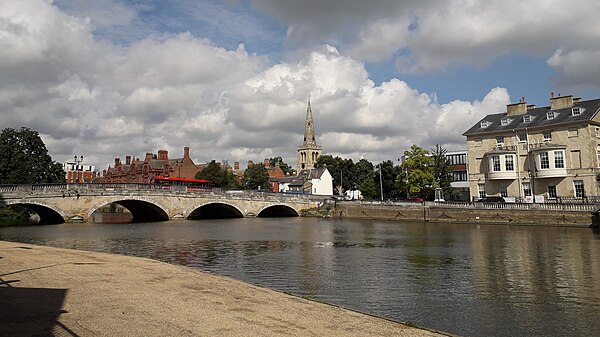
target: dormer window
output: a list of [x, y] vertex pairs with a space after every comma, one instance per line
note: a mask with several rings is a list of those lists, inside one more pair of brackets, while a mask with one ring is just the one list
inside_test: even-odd
[[488, 121], [481, 121], [480, 126], [481, 128], [485, 128], [489, 127], [492, 123]]
[[505, 126], [509, 124], [512, 120], [513, 119], [505, 118], [507, 117], [501, 119], [501, 126]]
[[578, 107], [573, 107], [572, 110], [572, 114], [573, 116], [577, 116], [581, 114], [581, 109]]
[[524, 115], [523, 118], [523, 122], [526, 123], [530, 123], [531, 121], [531, 116], [529, 115]]
[[554, 119], [556, 117], [556, 113], [554, 111], [551, 111], [547, 112], [547, 119], [550, 120]]

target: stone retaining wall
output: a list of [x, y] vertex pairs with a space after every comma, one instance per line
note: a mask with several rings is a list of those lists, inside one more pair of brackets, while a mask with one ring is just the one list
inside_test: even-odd
[[323, 205], [320, 210], [322, 215], [334, 218], [368, 219], [385, 220], [406, 221], [451, 222], [485, 224], [541, 225], [546, 226], [587, 227], [597, 227], [600, 222], [597, 212], [564, 210], [505, 209], [462, 208], [450, 207], [445, 207], [438, 205], [432, 206], [419, 203], [412, 205], [399, 205], [347, 203], [332, 203]]

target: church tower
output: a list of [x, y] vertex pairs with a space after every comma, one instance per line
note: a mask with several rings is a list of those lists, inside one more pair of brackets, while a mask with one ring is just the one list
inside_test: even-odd
[[322, 152], [322, 147], [316, 144], [316, 139], [315, 135], [313, 118], [311, 109], [310, 96], [308, 102], [305, 125], [303, 144], [298, 147], [298, 160], [297, 171], [299, 174], [301, 170], [307, 169], [311, 169], [316, 168], [316, 163], [317, 159], [321, 156]]

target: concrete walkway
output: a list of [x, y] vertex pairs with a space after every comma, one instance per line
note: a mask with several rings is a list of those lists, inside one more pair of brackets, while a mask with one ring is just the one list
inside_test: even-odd
[[0, 336], [307, 336], [441, 336], [432, 332], [410, 327], [394, 322], [289, 295], [228, 278], [148, 259], [63, 249], [0, 241]]

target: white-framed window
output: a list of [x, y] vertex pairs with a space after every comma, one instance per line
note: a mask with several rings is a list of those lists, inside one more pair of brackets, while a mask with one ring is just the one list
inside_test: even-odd
[[478, 186], [478, 192], [479, 198], [483, 198], [486, 197], [485, 186], [485, 184], [483, 183], [479, 183]]
[[572, 115], [575, 116], [580, 115], [581, 113], [581, 109], [578, 107], [573, 107], [572, 110]]
[[493, 164], [492, 170], [495, 172], [497, 172], [501, 171], [500, 158], [500, 156], [496, 155], [494, 156], [492, 156], [492, 160]]
[[550, 131], [544, 131], [543, 134], [543, 141], [551, 141], [552, 139], [552, 135]]
[[504, 183], [500, 183], [499, 186], [500, 196], [504, 197], [508, 197], [507, 189], [507, 185]]
[[564, 152], [562, 151], [554, 151], [554, 167], [557, 168], [565, 168], [564, 159]]
[[600, 138], [600, 127], [595, 127], [595, 134], [596, 138]]
[[497, 136], [496, 139], [496, 144], [497, 146], [501, 146], [504, 145], [504, 137], [502, 136]]
[[512, 119], [505, 117], [501, 119], [501, 125], [504, 126], [509, 125], [512, 120]]
[[549, 169], [549, 163], [548, 152], [541, 152], [540, 155], [540, 169]]
[[547, 119], [550, 120], [554, 119], [555, 117], [555, 113], [554, 111], [551, 111], [547, 112]]
[[528, 138], [527, 134], [525, 133], [519, 133], [517, 134], [518, 142], [523, 143], [527, 142]]
[[556, 199], [557, 194], [556, 193], [556, 186], [554, 185], [549, 185], [547, 188], [548, 198], [551, 199]]
[[480, 123], [480, 127], [482, 128], [486, 128], [490, 126], [492, 123], [488, 121], [481, 121]]
[[523, 122], [526, 123], [530, 123], [531, 121], [531, 116], [529, 115], [524, 115], [523, 118]]
[[529, 182], [524, 182], [522, 183], [523, 195], [527, 197], [527, 196], [531, 196], [532, 194], [531, 190], [531, 186]]
[[572, 183], [574, 183], [574, 192], [576, 198], [583, 198], [584, 196], [584, 184], [582, 180], [576, 180]]
[[506, 155], [505, 158], [505, 165], [506, 171], [514, 171], [514, 164], [513, 155]]

